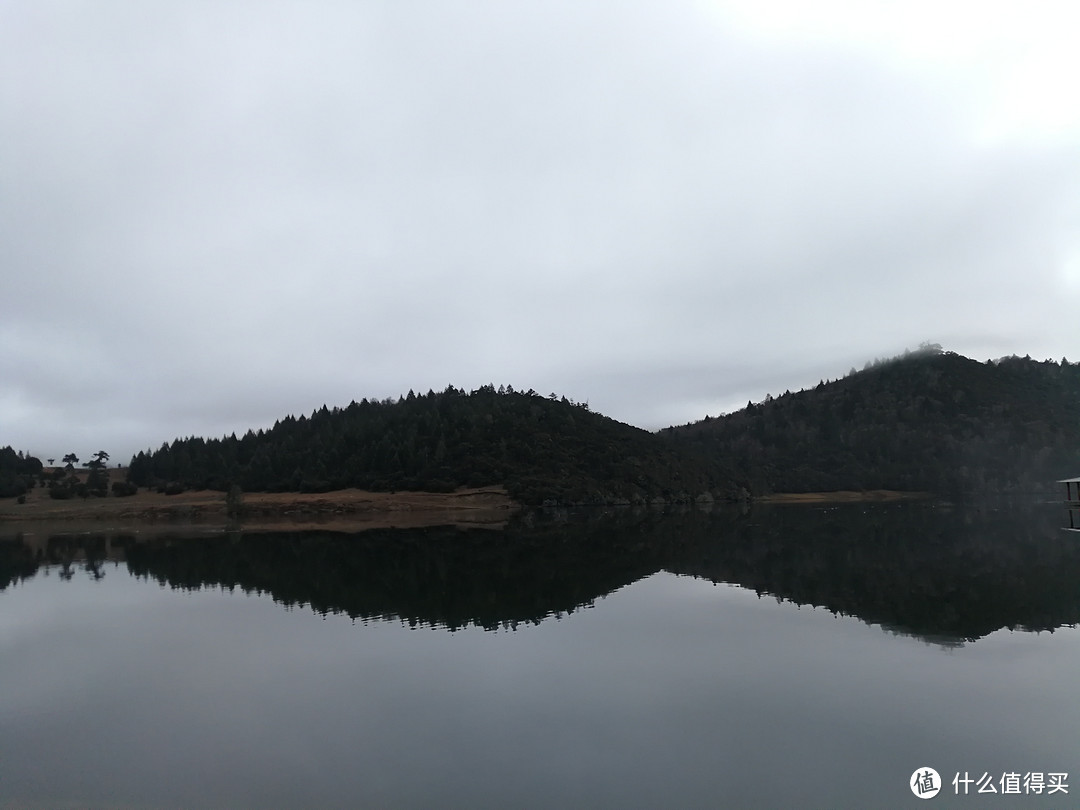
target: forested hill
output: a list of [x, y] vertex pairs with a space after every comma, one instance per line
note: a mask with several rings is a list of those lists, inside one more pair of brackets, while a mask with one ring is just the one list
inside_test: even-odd
[[286, 417], [269, 430], [218, 439], [187, 438], [135, 456], [130, 463], [129, 481], [142, 486], [176, 483], [193, 488], [225, 489], [235, 483], [247, 491], [323, 491], [351, 487], [381, 491], [402, 490], [448, 491], [459, 486], [504, 485], [514, 499], [533, 505], [552, 500], [561, 503], [641, 502], [657, 499], [677, 501], [704, 496], [726, 499], [738, 494], [732, 478], [718, 458], [708, 460], [691, 448], [679, 448], [660, 436], [605, 417], [569, 400], [487, 386], [469, 393], [449, 387], [441, 393], [412, 394], [397, 400], [355, 402], [344, 408], [322, 409], [308, 416]]
[[453, 388], [384, 401], [365, 401], [279, 421], [272, 429], [217, 439], [188, 438], [137, 455], [130, 463], [129, 481], [144, 486], [172, 483], [193, 488], [225, 489], [236, 483], [247, 491], [326, 491], [342, 488], [445, 491], [461, 486], [503, 485], [520, 502], [603, 503], [735, 498], [743, 486], [752, 493], [887, 489], [954, 494], [1002, 492], [1053, 492], [1054, 480], [1080, 474], [1080, 365], [1013, 357], [984, 363], [932, 348], [873, 365], [816, 388], [771, 398], [738, 412], [653, 434], [612, 420], [567, 399], [486, 386], [470, 393]]
[[663, 431], [676, 447], [730, 460], [737, 479], [754, 493], [886, 489], [956, 494], [1012, 491], [1057, 493], [1053, 481], [1080, 474], [1080, 364], [1011, 357], [984, 364], [935, 347], [871, 366], [815, 388], [764, 400], [733, 414]]

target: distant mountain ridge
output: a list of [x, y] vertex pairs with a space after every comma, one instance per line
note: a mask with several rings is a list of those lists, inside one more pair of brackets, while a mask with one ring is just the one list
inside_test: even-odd
[[886, 361], [878, 361], [847, 377], [757, 403], [731, 414], [653, 433], [607, 418], [572, 400], [489, 385], [468, 393], [454, 388], [391, 400], [361, 402], [278, 421], [273, 428], [220, 439], [186, 438], [138, 454], [130, 461], [129, 482], [142, 486], [173, 486], [225, 490], [235, 484], [247, 491], [324, 491], [352, 487], [374, 490], [450, 491], [456, 487], [502, 485], [521, 503], [597, 504], [727, 500], [766, 493], [889, 489], [953, 495], [1008, 492], [1051, 492], [1054, 480], [1080, 474], [1080, 364], [1013, 357], [982, 363], [933, 346]]
[[344, 408], [322, 408], [309, 416], [285, 417], [267, 431], [251, 431], [239, 438], [176, 440], [152, 452], [139, 452], [129, 464], [129, 482], [142, 486], [177, 482], [185, 487], [221, 489], [237, 484], [247, 491], [326, 491], [351, 487], [380, 491], [399, 490], [450, 491], [459, 486], [503, 485], [517, 501], [531, 505], [549, 502], [581, 504], [667, 502], [735, 498], [739, 490], [721, 461], [677, 446], [658, 435], [612, 420], [568, 399], [488, 385], [469, 393], [454, 388], [383, 401], [356, 401]]
[[1009, 357], [983, 363], [933, 347], [886, 361], [879, 361], [844, 378], [754, 404], [736, 413], [662, 431], [676, 446], [714, 458], [727, 458], [736, 479], [754, 493], [886, 489], [955, 494], [1017, 491], [1052, 492], [1054, 480], [1080, 474], [1080, 364]]

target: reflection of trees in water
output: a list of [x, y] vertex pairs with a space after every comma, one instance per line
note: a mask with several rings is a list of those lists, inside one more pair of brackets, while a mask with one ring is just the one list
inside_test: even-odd
[[667, 514], [614, 510], [566, 520], [566, 514], [532, 515], [502, 531], [445, 527], [410, 530], [375, 530], [358, 534], [285, 532], [136, 541], [132, 538], [53, 538], [35, 553], [20, 543], [0, 543], [0, 588], [32, 575], [42, 563], [73, 572], [76, 563], [97, 579], [105, 559], [116, 559], [121, 547], [131, 572], [182, 589], [219, 587], [269, 595], [285, 606], [309, 606], [318, 613], [340, 613], [363, 619], [398, 619], [411, 625], [507, 627], [572, 612], [624, 586], [660, 570], [734, 584], [800, 604], [818, 606], [896, 631], [943, 643], [976, 639], [1001, 628], [1048, 630], [1080, 621], [1080, 547], [1075, 534], [1061, 531], [1057, 509], [974, 510], [911, 503], [826, 507], [756, 507], [745, 515], [731, 512]]
[[716, 534], [717, 542], [692, 545], [667, 570], [735, 584], [796, 602], [821, 607], [908, 634], [942, 642], [977, 639], [998, 629], [1049, 630], [1080, 621], [1080, 544], [1061, 528], [1057, 509], [958, 509], [922, 504], [869, 505], [857, 504], [817, 509], [782, 507], [759, 509]]
[[0, 538], [0, 591], [17, 582], [32, 578], [43, 568], [47, 572], [55, 567], [60, 580], [69, 581], [79, 572], [84, 572], [97, 582], [105, 578], [104, 564], [111, 558], [110, 549], [130, 539], [106, 533], [77, 534], [56, 534], [41, 541], [38, 537], [18, 534], [11, 538]]
[[37, 573], [39, 566], [37, 556], [32, 549], [23, 542], [23, 537], [21, 534], [11, 539], [0, 540], [0, 590], [6, 589], [14, 584], [31, 578]]
[[489, 629], [558, 616], [589, 605], [597, 598], [658, 570], [652, 555], [633, 548], [626, 538], [612, 531], [613, 526], [602, 522], [567, 532], [562, 525], [525, 531], [461, 530], [450, 527], [409, 530], [372, 530], [361, 534], [315, 533], [275, 533], [241, 534], [197, 541], [139, 544], [127, 550], [130, 571], [181, 589], [220, 586], [267, 594], [287, 606], [308, 605], [318, 613], [336, 612], [363, 619], [399, 619], [412, 625], [443, 626], [454, 630], [471, 624]]

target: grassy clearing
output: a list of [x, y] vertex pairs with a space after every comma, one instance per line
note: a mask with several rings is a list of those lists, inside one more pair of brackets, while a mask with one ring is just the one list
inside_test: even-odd
[[[462, 490], [449, 493], [401, 492], [371, 492], [353, 489], [324, 493], [244, 493], [243, 498], [244, 513], [240, 523], [245, 527], [265, 529], [276, 528], [297, 530], [307, 527], [329, 528], [328, 523], [341, 524], [332, 527], [346, 530], [351, 523], [370, 528], [385, 526], [410, 527], [445, 524], [490, 525], [504, 523], [516, 506], [501, 486]], [[62, 524], [69, 528], [75, 524], [100, 527], [104, 524], [135, 524], [153, 522], [184, 522], [223, 525], [230, 522], [226, 513], [225, 493], [211, 491], [192, 491], [170, 496], [142, 489], [134, 496], [61, 500], [50, 499], [47, 489], [38, 487], [27, 493], [25, 504], [18, 504], [15, 499], [0, 501], [0, 526], [6, 531], [17, 529], [19, 524], [33, 524], [39, 531], [42, 523]], [[109, 471], [113, 480], [123, 480], [125, 470], [115, 469]]]

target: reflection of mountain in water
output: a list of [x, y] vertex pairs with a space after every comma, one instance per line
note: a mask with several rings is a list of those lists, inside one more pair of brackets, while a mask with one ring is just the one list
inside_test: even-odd
[[134, 572], [184, 589], [216, 584], [269, 594], [285, 605], [309, 605], [319, 613], [344, 613], [356, 618], [399, 618], [409, 623], [437, 625], [455, 629], [472, 624], [490, 629], [520, 622], [537, 622], [552, 614], [567, 613], [656, 570], [651, 554], [641, 553], [608, 526], [602, 524], [572, 532], [558, 530], [515, 532], [443, 527], [407, 530], [371, 530], [360, 534], [320, 533], [258, 533], [191, 542], [136, 545], [128, 549], [128, 566]]
[[692, 545], [666, 568], [674, 572], [733, 583], [803, 604], [819, 606], [900, 632], [942, 642], [977, 639], [999, 629], [1050, 630], [1080, 621], [1080, 543], [1060, 528], [1060, 510], [1027, 508], [992, 511], [938, 507], [930, 504], [852, 505], [822, 509], [782, 507], [756, 511], [732, 525], [724, 535], [714, 532], [715, 542]]
[[125, 559], [131, 572], [179, 588], [224, 587], [268, 594], [284, 605], [309, 605], [317, 612], [455, 628], [471, 625], [492, 629], [570, 612], [621, 587], [660, 570], [734, 584], [801, 604], [819, 606], [900, 632], [945, 643], [976, 639], [1003, 627], [1045, 631], [1080, 621], [1080, 544], [1071, 533], [1060, 531], [1057, 511], [1028, 509], [991, 512], [934, 507], [930, 504], [852, 505], [831, 508], [757, 507], [747, 514], [690, 512], [670, 515], [623, 511], [570, 520], [536, 517], [502, 530], [460, 530], [449, 527], [412, 530], [378, 530], [361, 533], [238, 533], [196, 538], [51, 537], [37, 545], [0, 541], [0, 588], [32, 575], [40, 565], [56, 564], [69, 576], [75, 563], [100, 577], [102, 561]]

